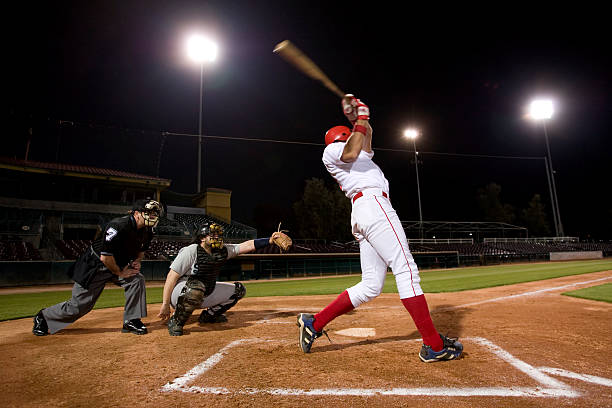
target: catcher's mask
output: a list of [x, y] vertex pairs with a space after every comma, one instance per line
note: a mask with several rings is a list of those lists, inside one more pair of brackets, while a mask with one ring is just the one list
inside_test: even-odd
[[212, 249], [219, 249], [223, 247], [223, 236], [224, 230], [222, 226], [218, 224], [214, 223], [203, 224], [198, 234], [198, 240], [200, 241], [210, 235], [210, 239], [209, 241]]
[[137, 211], [141, 213], [142, 217], [143, 217], [145, 226], [150, 227], [156, 227], [159, 221], [159, 218], [162, 214], [163, 208], [159, 202], [151, 199], [144, 199], [136, 202], [133, 208], [133, 211]]
[[348, 127], [344, 126], [335, 126], [328, 130], [325, 135], [325, 144], [328, 145], [335, 142], [340, 141], [346, 141], [349, 137], [351, 135], [351, 131]]

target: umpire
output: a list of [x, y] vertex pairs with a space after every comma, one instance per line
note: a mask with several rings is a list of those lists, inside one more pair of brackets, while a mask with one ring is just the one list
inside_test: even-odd
[[157, 225], [163, 209], [158, 201], [147, 199], [136, 201], [129, 215], [111, 220], [105, 227], [103, 232], [79, 258], [70, 269], [71, 278], [75, 281], [72, 291], [72, 298], [64, 302], [40, 310], [34, 318], [33, 333], [38, 336], [56, 333], [92, 310], [108, 281], [124, 288], [125, 294], [124, 322], [122, 332], [142, 335], [148, 332], [140, 318], [147, 316], [145, 283], [144, 276], [140, 273], [141, 261], [153, 237], [153, 228]]

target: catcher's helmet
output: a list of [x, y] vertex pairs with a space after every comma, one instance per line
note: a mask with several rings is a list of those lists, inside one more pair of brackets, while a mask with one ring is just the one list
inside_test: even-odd
[[201, 226], [200, 230], [198, 231], [197, 238], [198, 244], [204, 238], [210, 235], [211, 237], [210, 242], [212, 248], [221, 248], [223, 245], [223, 236], [224, 230], [222, 226], [213, 222], [209, 222]]
[[140, 212], [144, 220], [145, 226], [150, 227], [156, 227], [159, 221], [159, 218], [162, 214], [163, 210], [162, 205], [158, 201], [150, 199], [142, 199], [144, 200], [139, 200], [133, 205], [132, 211], [136, 211]]
[[337, 141], [346, 141], [352, 133], [350, 129], [345, 126], [335, 126], [328, 130], [325, 135], [325, 144], [328, 145]]

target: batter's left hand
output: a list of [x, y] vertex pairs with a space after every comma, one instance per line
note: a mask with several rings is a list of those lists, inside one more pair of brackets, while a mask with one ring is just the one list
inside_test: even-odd
[[133, 269], [138, 270], [140, 271], [141, 267], [141, 261], [139, 260], [135, 260], [130, 263], [130, 267]]
[[344, 114], [353, 126], [357, 119], [357, 99], [351, 94], [346, 94], [342, 99], [341, 104], [342, 102], [342, 108]]

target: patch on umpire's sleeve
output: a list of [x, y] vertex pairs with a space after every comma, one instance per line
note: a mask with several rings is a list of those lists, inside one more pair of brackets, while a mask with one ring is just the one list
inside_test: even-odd
[[106, 234], [105, 241], [110, 241], [116, 236], [118, 232], [113, 228], [111, 227], [107, 229]]

